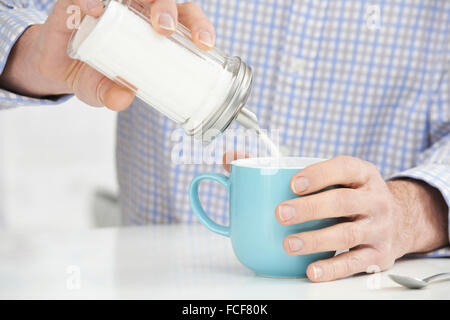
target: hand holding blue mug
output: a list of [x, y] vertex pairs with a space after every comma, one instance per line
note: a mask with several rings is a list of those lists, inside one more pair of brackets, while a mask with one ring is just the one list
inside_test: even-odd
[[[306, 271], [308, 278], [315, 282], [328, 281], [346, 277], [358, 273], [388, 270], [397, 259], [408, 253], [431, 251], [448, 244], [448, 210], [439, 191], [426, 183], [418, 180], [403, 178], [385, 181], [374, 164], [361, 159], [347, 156], [339, 156], [322, 162], [312, 163], [305, 168], [292, 173], [291, 178], [286, 180], [287, 187], [291, 192], [289, 199], [281, 199], [273, 211], [261, 211], [259, 216], [274, 216], [278, 225], [289, 227], [301, 226], [308, 222], [320, 221], [324, 218], [342, 218], [339, 224], [319, 227], [315, 230], [290, 232], [282, 240], [282, 247], [286, 253], [295, 257], [309, 257], [313, 254], [350, 249], [338, 255], [311, 259]], [[224, 168], [230, 170], [228, 158], [240, 158], [249, 156], [233, 152], [227, 152], [224, 156]], [[337, 185], [347, 187], [316, 193], [324, 188]], [[253, 188], [262, 188], [254, 183]], [[277, 235], [277, 240], [285, 230]], [[307, 261], [303, 260], [302, 268]]]
[[[278, 222], [275, 213], [278, 203], [299, 197], [290, 190], [289, 183], [293, 175], [303, 168], [324, 160], [312, 158], [252, 158], [233, 161], [231, 165], [230, 177], [215, 173], [203, 173], [193, 179], [190, 186], [190, 198], [192, 209], [202, 223], [212, 231], [231, 238], [233, 249], [240, 262], [261, 276], [274, 277], [305, 277], [307, 265], [317, 260], [330, 258], [335, 254], [334, 250], [301, 255], [289, 255], [283, 248], [283, 240], [290, 235], [331, 226], [336, 223], [337, 218], [329, 218], [289, 225], [283, 225]], [[229, 194], [230, 226], [221, 226], [209, 218], [202, 208], [198, 195], [198, 187], [200, 182], [208, 179], [213, 180], [223, 185]]]
[[[333, 250], [350, 250], [334, 257], [317, 261], [309, 265], [307, 269], [308, 278], [315, 282], [328, 281], [346, 277], [358, 273], [382, 271], [390, 268], [397, 259], [408, 253], [429, 251], [449, 243], [446, 218], [449, 208], [442, 208], [442, 196], [439, 191], [421, 181], [401, 178], [385, 181], [375, 165], [365, 160], [347, 156], [339, 156], [334, 158], [308, 166], [294, 175], [290, 181], [290, 186], [293, 193], [302, 196], [281, 202], [276, 209], [277, 221], [286, 226], [327, 218], [340, 217], [340, 223], [323, 229], [293, 234], [286, 237], [282, 243], [287, 253], [294, 255], [307, 255], [312, 253]], [[346, 187], [313, 194], [326, 187], [335, 185]]]

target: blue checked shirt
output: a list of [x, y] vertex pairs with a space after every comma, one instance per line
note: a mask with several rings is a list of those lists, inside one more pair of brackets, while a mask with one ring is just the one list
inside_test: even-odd
[[[441, 0], [272, 0], [203, 0], [198, 2], [215, 25], [217, 33], [217, 46], [224, 51], [241, 57], [254, 69], [254, 86], [247, 106], [255, 112], [264, 128], [278, 130], [280, 142], [293, 155], [328, 158], [344, 154], [361, 158], [375, 163], [385, 178], [406, 177], [421, 180], [440, 190], [446, 202], [450, 205], [450, 159], [449, 46], [450, 2]], [[177, 125], [136, 99], [131, 107], [118, 115], [117, 138], [117, 167], [124, 224], [196, 222], [189, 205], [187, 188], [191, 179], [200, 172], [222, 170], [220, 164], [190, 164], [173, 160], [173, 153], [177, 143]], [[17, 39], [30, 24], [43, 23], [54, 1], [0, 0], [0, 72], [4, 67], [9, 51]], [[220, 223], [227, 224], [227, 196], [222, 188], [211, 182], [202, 186], [200, 193], [205, 209], [213, 219]], [[61, 101], [41, 100], [17, 95], [0, 89], [0, 108], [6, 108], [24, 105], [53, 104]], [[432, 255], [450, 254], [449, 250], [445, 248]], [[238, 138], [234, 146], [238, 150], [244, 146]]]

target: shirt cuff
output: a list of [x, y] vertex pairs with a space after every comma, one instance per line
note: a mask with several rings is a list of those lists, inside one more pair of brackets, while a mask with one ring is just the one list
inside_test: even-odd
[[[422, 181], [439, 190], [447, 204], [449, 210], [448, 215], [450, 223], [450, 165], [434, 163], [432, 164], [423, 164], [393, 175], [388, 178], [388, 180], [400, 178], [410, 178]], [[413, 254], [409, 254], [408, 257], [415, 257], [419, 258], [428, 257], [450, 257], [450, 246], [441, 248], [428, 253]], [[449, 228], [449, 240], [450, 238], [450, 226]]]
[[[36, 9], [28, 7], [30, 8], [14, 8], [0, 11], [0, 74], [2, 73], [11, 50], [16, 42], [26, 29], [32, 25], [44, 23], [47, 17], [45, 13]], [[30, 105], [48, 105], [59, 104], [69, 99], [73, 95], [62, 95], [39, 98], [34, 98], [14, 93], [0, 88], [0, 109], [5, 109], [19, 106]]]

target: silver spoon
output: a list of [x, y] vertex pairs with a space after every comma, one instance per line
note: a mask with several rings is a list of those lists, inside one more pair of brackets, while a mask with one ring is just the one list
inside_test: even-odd
[[441, 273], [422, 279], [421, 279], [405, 276], [389, 274], [389, 277], [395, 282], [407, 288], [412, 289], [420, 289], [428, 285], [432, 279], [433, 280], [439, 278], [450, 276], [450, 272], [444, 272], [446, 273]]

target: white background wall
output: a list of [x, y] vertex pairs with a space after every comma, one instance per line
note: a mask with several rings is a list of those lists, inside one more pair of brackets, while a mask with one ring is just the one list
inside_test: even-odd
[[104, 108], [92, 108], [74, 98], [61, 105], [36, 107], [23, 107], [10, 110], [0, 111], [0, 227], [20, 231], [34, 230], [38, 231], [53, 230], [83, 229], [93, 227], [91, 210], [94, 191], [101, 188], [117, 192], [114, 157], [116, 114]]

